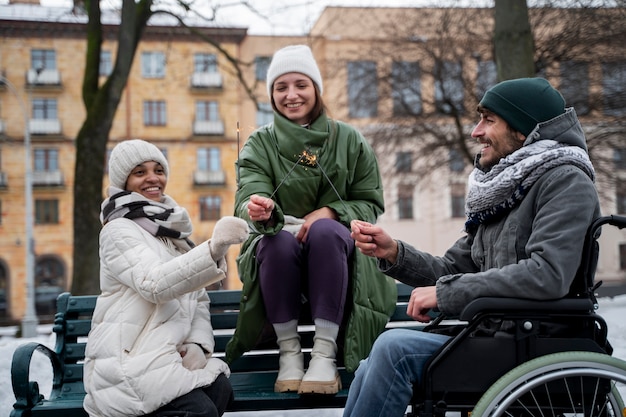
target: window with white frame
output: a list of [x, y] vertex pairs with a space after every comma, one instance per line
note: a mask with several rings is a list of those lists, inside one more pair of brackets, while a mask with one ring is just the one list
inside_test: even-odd
[[38, 120], [56, 120], [58, 117], [57, 100], [52, 98], [33, 98], [32, 101], [32, 118]]
[[141, 57], [141, 66], [142, 76], [145, 78], [164, 78], [165, 74], [165, 54], [162, 52], [142, 52]]
[[59, 170], [59, 153], [57, 149], [51, 148], [38, 148], [33, 150], [33, 167], [34, 171], [39, 172], [50, 172]]
[[161, 100], [146, 100], [143, 104], [143, 110], [144, 126], [166, 126], [166, 105], [165, 101]]
[[31, 69], [38, 71], [45, 70], [56, 70], [56, 51], [48, 49], [32, 49], [31, 52]]
[[197, 169], [200, 171], [207, 171], [216, 172], [222, 170], [221, 157], [221, 151], [219, 147], [208, 147], [206, 148], [199, 148], [197, 151]]
[[398, 218], [402, 220], [403, 219], [413, 219], [413, 201], [414, 185], [410, 184], [400, 184], [398, 187], [398, 197], [397, 201], [398, 213]]
[[220, 119], [219, 114], [218, 101], [206, 101], [200, 100], [196, 102], [196, 120], [201, 121], [219, 121]]
[[215, 54], [205, 53], [194, 53], [194, 73], [213, 73], [217, 72], [217, 58]]
[[111, 51], [103, 50], [101, 52], [100, 58], [99, 75], [102, 76], [108, 76], [111, 74], [112, 70], [112, 55]]

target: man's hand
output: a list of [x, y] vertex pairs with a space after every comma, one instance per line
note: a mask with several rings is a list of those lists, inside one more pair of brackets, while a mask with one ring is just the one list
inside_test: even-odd
[[274, 210], [275, 204], [273, 200], [267, 197], [263, 197], [255, 194], [251, 196], [247, 206], [248, 214], [249, 218], [253, 221], [260, 222], [264, 222], [268, 221], [271, 217], [272, 211]]
[[426, 323], [430, 322], [432, 318], [428, 314], [430, 310], [437, 307], [436, 286], [429, 286], [427, 287], [418, 287], [413, 289], [407, 307], [407, 315], [420, 322]]
[[351, 223], [351, 236], [355, 241], [355, 245], [364, 255], [385, 259], [391, 263], [395, 263], [398, 255], [398, 245], [396, 241], [389, 236], [382, 228], [360, 220], [353, 220]]

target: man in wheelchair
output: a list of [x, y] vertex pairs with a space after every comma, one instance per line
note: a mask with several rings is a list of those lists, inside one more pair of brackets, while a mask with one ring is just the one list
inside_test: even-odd
[[[471, 301], [481, 297], [506, 297], [553, 301], [567, 295], [578, 268], [587, 230], [594, 219], [600, 216], [599, 199], [594, 185], [595, 173], [588, 155], [584, 133], [573, 107], [565, 109], [564, 97], [543, 78], [524, 78], [501, 82], [487, 91], [478, 106], [479, 120], [471, 134], [482, 146], [468, 181], [465, 234], [441, 257], [422, 252], [403, 242], [393, 239], [380, 227], [356, 219], [352, 224], [352, 235], [360, 252], [378, 259], [378, 266], [385, 274], [414, 287], [407, 308], [407, 314], [419, 322], [430, 322], [430, 310], [436, 309], [445, 315], [458, 316]], [[427, 361], [451, 338], [444, 334], [392, 328], [378, 337], [368, 358], [362, 361], [351, 385], [343, 417], [403, 416], [414, 394], [414, 386], [419, 387]], [[494, 333], [501, 329], [485, 329]]]

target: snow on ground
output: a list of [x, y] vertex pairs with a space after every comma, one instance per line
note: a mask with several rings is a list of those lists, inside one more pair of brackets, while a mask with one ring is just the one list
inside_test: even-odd
[[[51, 325], [41, 325], [39, 329], [39, 336], [31, 339], [14, 338], [16, 327], [0, 328], [0, 417], [8, 417], [15, 399], [11, 385], [10, 371], [12, 355], [17, 346], [31, 341], [43, 344], [53, 349], [56, 336], [51, 332]], [[607, 297], [599, 299], [599, 308], [598, 313], [607, 321], [609, 332], [609, 339], [614, 349], [613, 356], [626, 361], [626, 294], [611, 298]], [[41, 393], [45, 396], [49, 394], [51, 387], [52, 372], [46, 357], [41, 354], [37, 353], [33, 357], [30, 372], [31, 378], [38, 381]], [[341, 410], [332, 410], [300, 411], [240, 413], [225, 413], [226, 417], [240, 417], [263, 416], [284, 417], [297, 415], [301, 417], [341, 417]], [[626, 386], [621, 385], [620, 391], [626, 399]]]

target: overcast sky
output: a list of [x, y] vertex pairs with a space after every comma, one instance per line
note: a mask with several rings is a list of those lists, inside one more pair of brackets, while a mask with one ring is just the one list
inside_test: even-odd
[[[198, 10], [207, 17], [211, 6], [219, 5], [216, 21], [220, 24], [239, 27], [247, 27], [249, 35], [306, 35], [326, 6], [390, 7], [440, 7], [446, 3], [458, 6], [465, 6], [492, 5], [494, 0], [293, 0], [289, 1], [263, 0], [192, 0]], [[72, 0], [40, 0], [43, 6], [72, 6]], [[119, 0], [103, 0], [103, 7], [107, 4], [119, 4]], [[9, 0], [0, 0], [0, 4], [7, 4]], [[250, 7], [241, 4], [246, 2]], [[169, 0], [160, 0], [166, 2]]]

